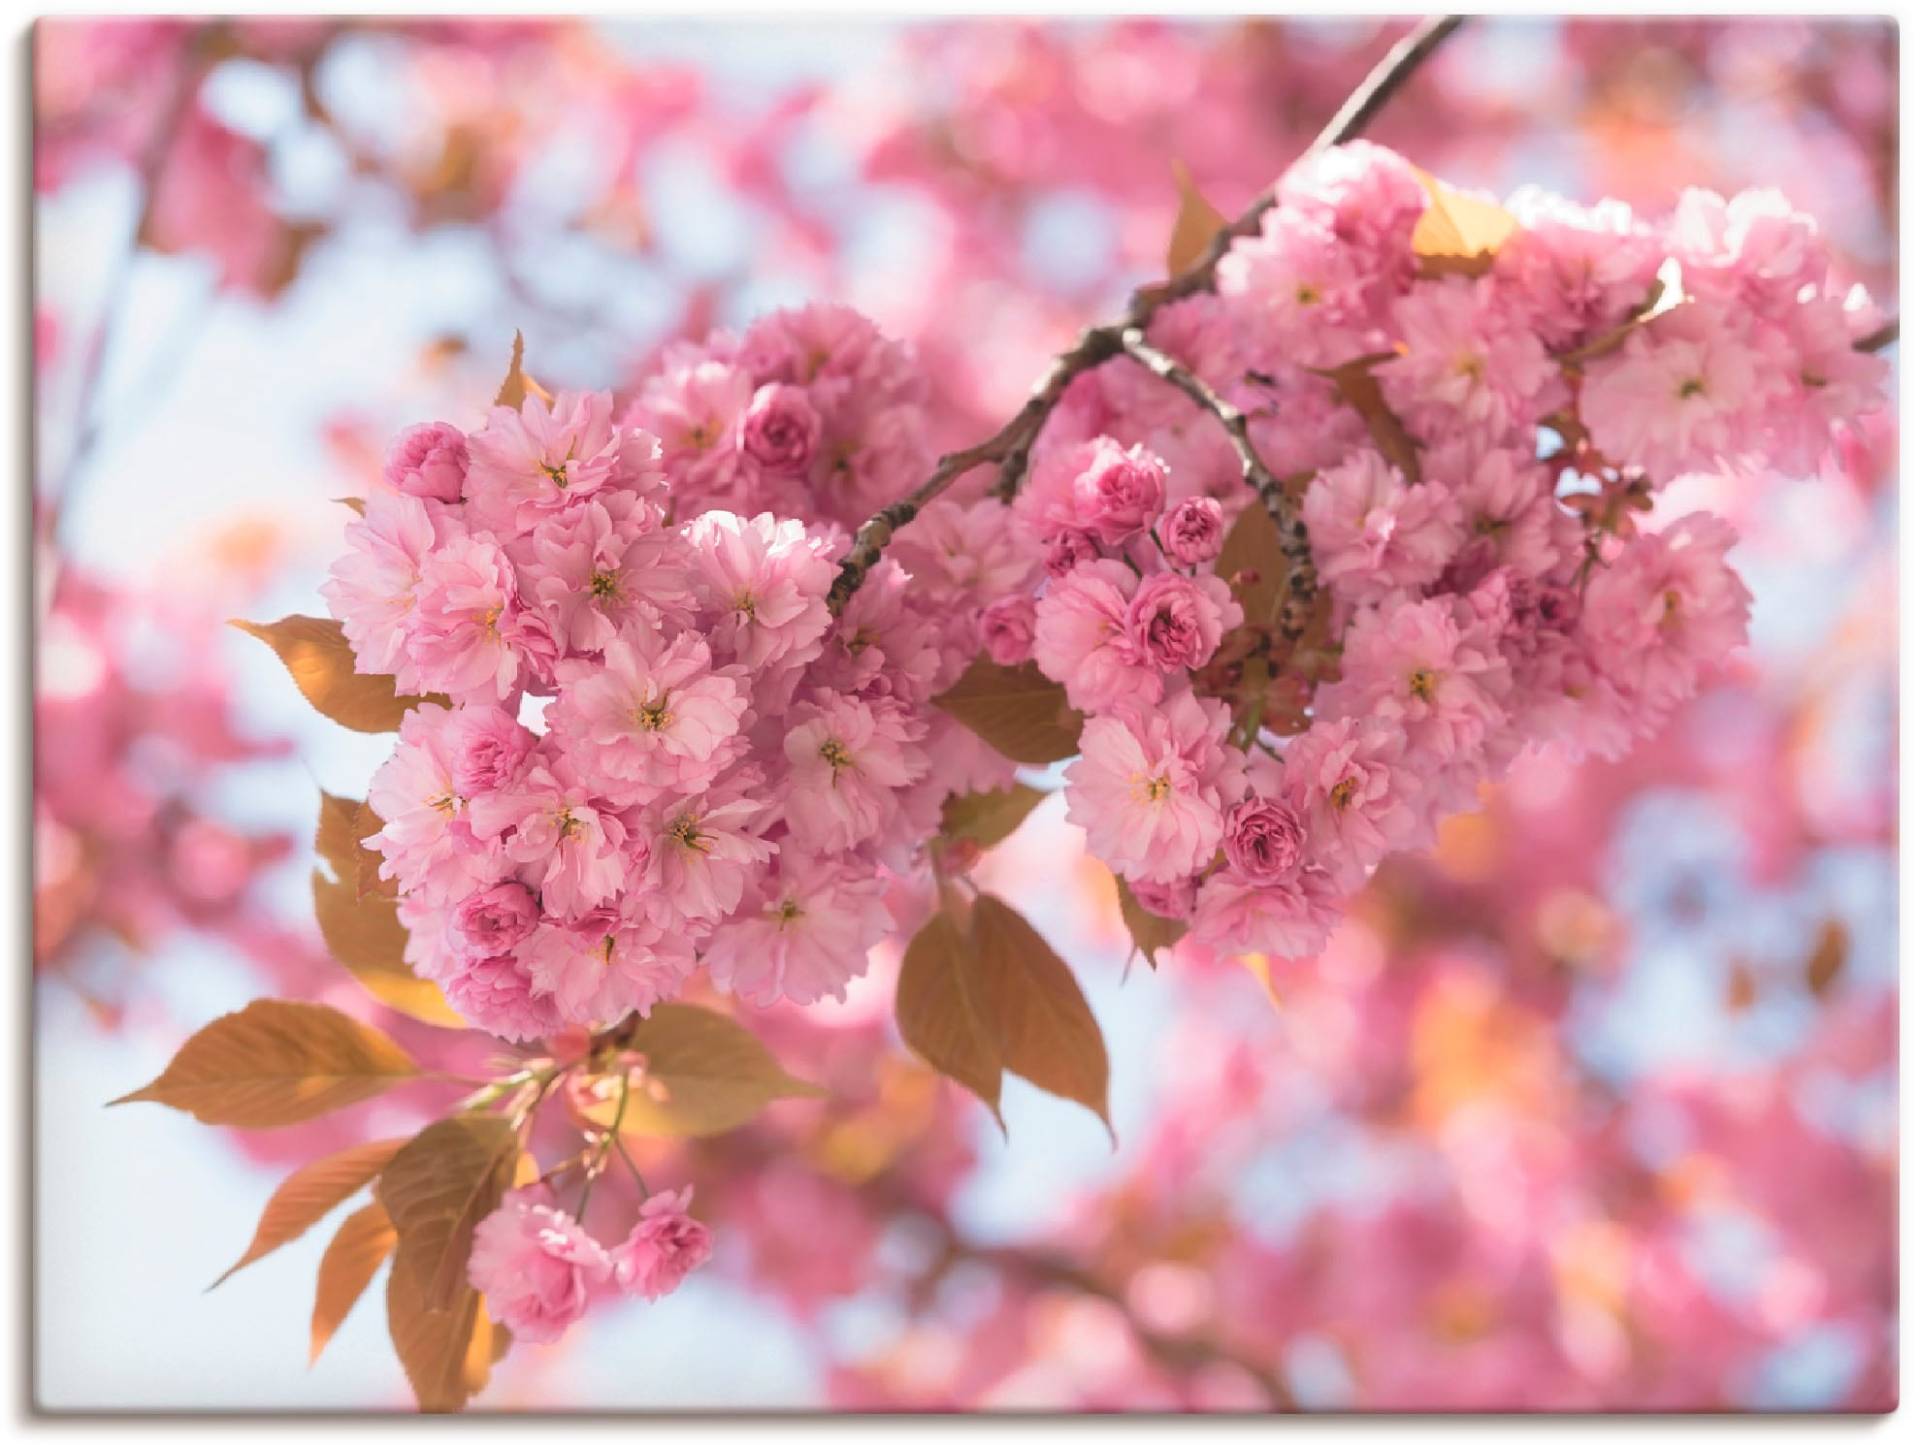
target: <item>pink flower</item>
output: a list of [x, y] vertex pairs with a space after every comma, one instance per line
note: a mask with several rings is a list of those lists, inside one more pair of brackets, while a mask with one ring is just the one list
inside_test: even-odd
[[384, 857], [380, 875], [396, 880], [402, 890], [436, 901], [464, 894], [498, 876], [494, 850], [473, 835], [463, 799], [453, 779], [452, 742], [457, 715], [436, 704], [424, 704], [410, 711], [402, 720], [394, 753], [372, 778], [367, 803], [384, 824], [372, 841]]
[[687, 527], [687, 537], [694, 550], [695, 586], [703, 608], [715, 621], [710, 634], [717, 653], [757, 670], [774, 661], [802, 662], [815, 656], [831, 619], [824, 601], [835, 571], [824, 544], [811, 539], [802, 523], [762, 514], [749, 520], [718, 510], [704, 514]]
[[445, 503], [460, 502], [470, 460], [466, 435], [450, 425], [439, 422], [412, 426], [403, 431], [388, 451], [382, 473], [387, 484], [400, 492]]
[[563, 662], [558, 669], [561, 691], [551, 710], [551, 724], [591, 782], [620, 797], [638, 801], [664, 788], [691, 794], [707, 786], [732, 759], [740, 745], [735, 743], [748, 703], [739, 669], [714, 670], [707, 643], [690, 631], [670, 640], [637, 629], [607, 643], [601, 659]]
[[538, 741], [533, 733], [498, 706], [469, 706], [455, 711], [447, 737], [453, 787], [460, 797], [469, 798], [496, 790], [515, 781]]
[[714, 931], [704, 958], [715, 984], [763, 1006], [783, 998], [803, 1006], [827, 997], [844, 1000], [847, 981], [866, 972], [868, 951], [895, 926], [885, 903], [885, 884], [879, 877], [829, 858], [809, 859], [782, 854], [780, 876], [762, 881], [756, 896], [745, 903], [735, 918]]
[[1374, 369], [1390, 409], [1419, 437], [1442, 441], [1468, 426], [1498, 436], [1531, 424], [1556, 406], [1564, 393], [1557, 367], [1516, 307], [1503, 300], [1488, 277], [1474, 282], [1456, 277], [1418, 284], [1393, 305], [1392, 316], [1405, 351]]
[[1197, 886], [1193, 878], [1183, 878], [1168, 882], [1130, 881], [1128, 887], [1136, 902], [1148, 912], [1156, 916], [1173, 920], [1184, 920], [1190, 916], [1196, 899]]
[[882, 834], [900, 807], [895, 793], [927, 775], [928, 761], [919, 744], [925, 725], [904, 707], [881, 699], [871, 703], [822, 691], [793, 710], [784, 749], [791, 768], [784, 817], [803, 848], [824, 853], [851, 849]]
[[565, 1024], [550, 995], [537, 991], [525, 961], [512, 953], [462, 960], [437, 979], [450, 1006], [475, 1027], [510, 1041], [526, 1042], [547, 1037], [559, 1031]]
[[626, 875], [627, 829], [617, 814], [594, 800], [589, 790], [564, 771], [537, 760], [517, 784], [471, 800], [468, 811], [473, 832], [482, 839], [498, 840], [505, 857], [520, 867], [520, 879], [539, 892], [544, 909], [563, 916], [578, 916], [610, 899], [622, 888]]
[[538, 990], [550, 995], [563, 1022], [593, 1028], [612, 1023], [635, 1011], [645, 1016], [656, 1002], [676, 996], [696, 965], [693, 942], [682, 929], [667, 927], [635, 908], [604, 904], [586, 911], [568, 923], [548, 922], [538, 927], [521, 949], [531, 981]]
[[1161, 542], [1170, 561], [1179, 566], [1201, 566], [1213, 561], [1220, 552], [1224, 537], [1224, 523], [1222, 505], [1213, 497], [1189, 497], [1176, 504], [1167, 514], [1161, 526]]
[[1329, 874], [1319, 867], [1303, 867], [1264, 882], [1251, 881], [1235, 869], [1216, 873], [1201, 885], [1193, 913], [1192, 936], [1200, 944], [1221, 954], [1255, 951], [1285, 959], [1311, 958], [1320, 952], [1340, 916], [1341, 894]]
[[712, 1249], [710, 1230], [688, 1213], [693, 1192], [691, 1186], [678, 1191], [657, 1191], [642, 1203], [639, 1219], [625, 1240], [611, 1251], [615, 1277], [623, 1290], [655, 1301], [674, 1291], [691, 1271], [707, 1261]]
[[750, 878], [765, 865], [776, 850], [759, 835], [765, 824], [766, 805], [747, 797], [727, 797], [731, 789], [724, 785], [705, 797], [669, 800], [657, 810], [646, 885], [664, 911], [685, 922], [705, 923], [719, 920], [737, 909]]
[[1641, 466], [1660, 479], [1751, 450], [1768, 398], [1759, 384], [1760, 361], [1725, 314], [1698, 302], [1676, 308], [1635, 329], [1619, 348], [1590, 362], [1580, 396], [1580, 415], [1600, 452], [1617, 463]]
[[1635, 538], [1612, 563], [1595, 571], [1587, 587], [1580, 627], [1604, 673], [1640, 708], [1659, 716], [1693, 693], [1700, 675], [1745, 642], [1751, 595], [1725, 559], [1736, 537], [1725, 521], [1701, 512], [1680, 519], [1660, 533]]
[[687, 570], [689, 551], [677, 533], [660, 528], [653, 505], [629, 493], [607, 492], [570, 511], [549, 516], [513, 549], [524, 595], [548, 613], [563, 644], [574, 652], [598, 652], [624, 627], [688, 622], [693, 601]]
[[1036, 606], [1032, 596], [1022, 594], [1003, 598], [984, 609], [981, 616], [981, 631], [983, 644], [991, 660], [999, 665], [1011, 667], [1027, 661], [1032, 655], [1035, 635]]
[[1035, 575], [1036, 557], [1030, 540], [1012, 526], [1009, 508], [991, 496], [967, 504], [945, 498], [936, 499], [900, 530], [889, 551], [912, 575], [915, 591], [931, 591], [936, 602], [966, 605], [1026, 588]]
[[1244, 615], [1226, 583], [1213, 575], [1190, 579], [1176, 572], [1153, 573], [1142, 581], [1127, 607], [1126, 628], [1134, 653], [1164, 673], [1180, 672], [1199, 668], [1212, 658], [1225, 631], [1239, 625]]
[[1495, 567], [1506, 567], [1521, 577], [1543, 577], [1578, 553], [1579, 522], [1553, 499], [1553, 475], [1530, 455], [1511, 447], [1484, 449], [1458, 443], [1432, 448], [1423, 467], [1433, 482], [1453, 488], [1464, 544], [1446, 573], [1447, 581], [1473, 582]]
[[1322, 690], [1323, 716], [1369, 716], [1391, 722], [1402, 730], [1410, 747], [1443, 766], [1469, 757], [1505, 718], [1502, 702], [1511, 685], [1507, 664], [1482, 628], [1464, 630], [1448, 599], [1435, 597], [1420, 601], [1403, 601], [1359, 614], [1347, 632], [1340, 682]]
[[1094, 561], [1100, 557], [1099, 543], [1090, 531], [1074, 527], [1067, 527], [1054, 532], [1046, 539], [1043, 559], [1044, 567], [1049, 576], [1056, 578], [1067, 575], [1084, 563]]
[[460, 537], [438, 544], [422, 563], [416, 624], [407, 651], [421, 685], [465, 701], [493, 701], [511, 697], [518, 687], [524, 663], [523, 650], [537, 643], [539, 635], [520, 610], [511, 565], [502, 549], [479, 537]]
[[1132, 703], [1089, 721], [1082, 732], [1080, 756], [1066, 770], [1067, 819], [1087, 829], [1089, 849], [1128, 879], [1167, 883], [1195, 872], [1211, 859], [1223, 839], [1223, 810], [1244, 791], [1244, 759], [1225, 743], [1230, 717], [1225, 704], [1181, 690], [1155, 709]]
[[1288, 746], [1285, 756], [1286, 790], [1307, 831], [1308, 855], [1344, 888], [1357, 888], [1371, 867], [1390, 850], [1410, 845], [1419, 821], [1410, 802], [1418, 781], [1406, 767], [1404, 738], [1392, 724], [1378, 719], [1350, 717], [1316, 722]]
[[1110, 437], [1100, 437], [1091, 443], [1071, 486], [1077, 521], [1107, 545], [1117, 545], [1151, 527], [1159, 516], [1166, 498], [1167, 467], [1161, 459], [1138, 446], [1126, 448]]
[[365, 517], [347, 524], [345, 534], [349, 550], [333, 562], [328, 580], [320, 589], [355, 653], [356, 672], [394, 674], [401, 689], [416, 691], [407, 657], [408, 638], [415, 622], [422, 572], [438, 542], [450, 539], [452, 528], [438, 529], [429, 505], [414, 496], [379, 493], [368, 500]]
[[1348, 601], [1374, 601], [1397, 589], [1422, 587], [1438, 577], [1462, 539], [1458, 505], [1449, 489], [1437, 480], [1410, 487], [1400, 472], [1370, 447], [1354, 451], [1344, 463], [1321, 473], [1308, 486], [1302, 506], [1320, 579]]
[[459, 955], [469, 958], [482, 958], [509, 953], [531, 934], [540, 917], [538, 902], [531, 891], [518, 882], [505, 881], [471, 895], [456, 904], [447, 918], [448, 945]]
[[506, 406], [492, 408], [486, 427], [469, 440], [471, 459], [467, 482], [468, 507], [476, 520], [503, 541], [531, 529], [543, 515], [572, 508], [607, 486], [645, 490], [659, 483], [659, 444], [650, 434], [613, 425], [610, 394], [561, 392], [550, 407], [535, 396], [527, 397], [517, 412]]
[[1152, 702], [1162, 687], [1157, 672], [1138, 650], [1128, 626], [1129, 606], [1139, 580], [1130, 568], [1116, 560], [1090, 562], [1066, 576], [1054, 579], [1037, 605], [1032, 656], [1046, 675], [1064, 686], [1072, 707], [1091, 712], [1107, 711], [1127, 700]]
[[723, 359], [703, 358], [667, 367], [649, 383], [626, 420], [639, 422], [660, 438], [663, 464], [677, 494], [684, 492], [704, 497], [726, 497], [737, 488], [743, 467], [736, 444], [740, 419], [753, 397], [754, 383], [747, 371]]
[[822, 421], [802, 387], [773, 383], [760, 387], [740, 420], [742, 450], [757, 464], [776, 472], [801, 473], [807, 468], [821, 442]]
[[614, 1267], [605, 1249], [588, 1235], [577, 1221], [552, 1206], [550, 1192], [540, 1185], [508, 1192], [498, 1207], [475, 1227], [467, 1278], [486, 1298], [489, 1313], [521, 1340], [547, 1344], [559, 1338], [585, 1311], [594, 1291], [610, 1281]]
[[1297, 870], [1305, 853], [1305, 827], [1295, 810], [1283, 801], [1251, 797], [1233, 807], [1226, 815], [1224, 846], [1228, 862], [1243, 880], [1257, 884], [1271, 884]]

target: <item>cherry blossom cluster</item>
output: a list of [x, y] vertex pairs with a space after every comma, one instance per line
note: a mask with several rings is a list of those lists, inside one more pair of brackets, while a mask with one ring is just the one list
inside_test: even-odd
[[1288, 174], [1257, 235], [1239, 240], [1219, 264], [1216, 290], [1161, 308], [1146, 337], [1247, 419], [1248, 438], [1306, 533], [1326, 612], [1315, 628], [1247, 616], [1215, 564], [1232, 513], [1258, 505], [1222, 421], [1128, 355], [1079, 377], [1051, 418], [1011, 515], [1045, 575], [989, 607], [985, 644], [1002, 664], [1032, 658], [1088, 718], [1067, 782], [1068, 814], [1149, 911], [1188, 922], [1199, 945], [1299, 957], [1318, 951], [1347, 896], [1389, 852], [1419, 848], [1530, 743], [1611, 757], [1660, 726], [1711, 665], [1743, 641], [1750, 595], [1726, 562], [1733, 530], [1707, 513], [1642, 527], [1653, 493], [1681, 473], [1758, 463], [1813, 469], [1836, 427], [1880, 405], [1884, 363], [1854, 346], [1879, 320], [1859, 292], [1842, 293], [1812, 222], [1770, 191], [1723, 198], [1691, 190], [1658, 226], [1611, 202], [1585, 209], [1538, 191], [1518, 195], [1492, 265], [1422, 261], [1413, 234], [1434, 200], [1422, 176], [1391, 151], [1356, 142]]
[[692, 1188], [646, 1194], [630, 1232], [617, 1245], [607, 1246], [588, 1232], [578, 1215], [559, 1208], [550, 1185], [539, 1183], [510, 1191], [498, 1207], [477, 1225], [467, 1270], [472, 1284], [486, 1296], [490, 1312], [522, 1340], [545, 1344], [560, 1338], [597, 1298], [617, 1293], [655, 1301], [670, 1293], [712, 1254], [709, 1228], [689, 1215]]
[[[422, 695], [369, 791], [383, 876], [397, 884], [410, 964], [475, 1025], [515, 1040], [613, 1023], [676, 993], [699, 965], [717, 986], [760, 1003], [837, 998], [894, 926], [888, 887], [919, 867], [947, 795], [1006, 781], [1012, 768], [929, 704], [977, 652], [976, 609], [963, 605], [982, 565], [967, 544], [979, 514], [960, 507], [929, 525], [928, 542], [950, 545], [944, 574], [923, 585], [890, 560], [837, 618], [824, 600], [849, 536], [831, 521], [776, 516], [774, 505], [817, 519], [918, 461], [911, 363], [857, 315], [813, 306], [768, 317], [744, 333], [673, 358], [623, 417], [607, 394], [566, 393], [493, 408], [477, 432], [428, 423], [401, 435], [324, 591], [363, 672], [391, 674], [400, 692]], [[1000, 591], [1022, 579], [1025, 564], [988, 575]]]

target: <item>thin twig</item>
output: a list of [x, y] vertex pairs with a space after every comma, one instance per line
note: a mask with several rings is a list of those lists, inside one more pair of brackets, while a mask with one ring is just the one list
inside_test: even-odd
[[1899, 321], [1897, 315], [1872, 332], [1856, 341], [1853, 346], [1856, 351], [1864, 353], [1875, 353], [1897, 342], [1899, 334]]
[[[1121, 353], [1128, 330], [1144, 331], [1163, 305], [1211, 289], [1217, 265], [1234, 241], [1256, 234], [1266, 213], [1277, 203], [1277, 192], [1270, 186], [1236, 219], [1220, 230], [1193, 266], [1165, 283], [1135, 292], [1121, 320], [1084, 330], [1072, 347], [1056, 356], [1024, 405], [997, 433], [972, 447], [941, 457], [929, 478], [907, 496], [887, 506], [860, 527], [828, 595], [828, 607], [837, 616], [879, 559], [892, 536], [961, 476], [983, 465], [998, 464], [1001, 474], [995, 491], [1006, 501], [1017, 491], [1032, 447], [1051, 411], [1077, 377]], [[1401, 40], [1363, 81], [1301, 157], [1305, 160], [1356, 137], [1435, 49], [1465, 21], [1462, 15], [1430, 18]]]

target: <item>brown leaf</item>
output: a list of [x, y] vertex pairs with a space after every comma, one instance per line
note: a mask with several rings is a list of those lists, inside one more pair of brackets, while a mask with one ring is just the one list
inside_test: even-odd
[[1070, 968], [1023, 916], [994, 896], [982, 894], [972, 910], [972, 945], [983, 999], [1000, 1045], [1003, 1065], [1044, 1090], [1087, 1107], [1111, 1130], [1108, 1108], [1109, 1063], [1099, 1027]]
[[[382, 877], [380, 871], [384, 855], [367, 846], [368, 841], [383, 829], [384, 822], [365, 801], [357, 807], [353, 823], [355, 871], [353, 875], [357, 896], [363, 898], [373, 894], [390, 899], [398, 899], [398, 885], [394, 879]], [[347, 875], [341, 875], [343, 882]]]
[[268, 625], [237, 619], [230, 624], [272, 646], [305, 698], [323, 715], [355, 731], [376, 733], [396, 730], [408, 710], [427, 701], [447, 705], [448, 699], [439, 693], [422, 696], [396, 695], [391, 675], [356, 673], [354, 654], [338, 621], [292, 614]]
[[251, 1242], [243, 1256], [213, 1283], [215, 1288], [240, 1269], [296, 1238], [379, 1174], [406, 1140], [398, 1138], [369, 1142], [340, 1151], [300, 1167], [278, 1187], [268, 1201]]
[[1837, 919], [1829, 918], [1822, 925], [1813, 948], [1803, 966], [1807, 989], [1818, 998], [1824, 996], [1836, 982], [1846, 963], [1850, 950], [1850, 936], [1846, 926]]
[[1178, 209], [1168, 244], [1167, 267], [1169, 278], [1178, 277], [1201, 259], [1216, 236], [1227, 224], [1226, 218], [1200, 194], [1187, 167], [1180, 160], [1174, 160], [1172, 170], [1179, 197]]
[[975, 659], [954, 686], [933, 701], [1011, 761], [1037, 766], [1073, 756], [1078, 750], [1082, 716], [1067, 705], [1064, 689], [1044, 676], [1032, 661], [1013, 668], [997, 665], [983, 654]]
[[1003, 1054], [995, 1020], [981, 991], [979, 971], [975, 968], [971, 940], [942, 908], [919, 931], [906, 948], [897, 985], [895, 1014], [904, 1042], [938, 1071], [964, 1086], [985, 1102], [1005, 1132], [1000, 1110]]
[[1389, 462], [1398, 467], [1409, 484], [1418, 484], [1421, 474], [1417, 446], [1395, 413], [1388, 407], [1378, 380], [1372, 373], [1370, 360], [1364, 358], [1321, 373], [1333, 381], [1342, 400], [1360, 415], [1376, 447]]
[[367, 505], [365, 498], [348, 496], [333, 499], [339, 503], [347, 507], [358, 515], [364, 517]]
[[[656, 1004], [647, 1018], [630, 1025], [630, 1047], [644, 1056], [644, 1068], [636, 1071], [621, 1120], [621, 1132], [662, 1137], [706, 1137], [744, 1125], [775, 1099], [820, 1096], [824, 1090], [788, 1074], [754, 1034], [725, 1014], [690, 1004]], [[618, 1073], [586, 1080], [570, 1096], [579, 1115], [594, 1124], [610, 1128], [619, 1105]]]
[[523, 370], [524, 340], [520, 331], [516, 330], [512, 349], [509, 369], [495, 398], [494, 405], [518, 409], [529, 394], [550, 406], [553, 399], [551, 394]]
[[382, 1205], [373, 1201], [348, 1217], [328, 1245], [320, 1263], [310, 1330], [310, 1365], [315, 1362], [394, 1247], [397, 1235]]
[[1215, 569], [1217, 577], [1228, 581], [1245, 614], [1248, 626], [1269, 628], [1277, 621], [1291, 567], [1281, 547], [1279, 532], [1266, 508], [1256, 500], [1244, 506], [1224, 539]]
[[1016, 783], [1011, 788], [947, 797], [942, 809], [941, 831], [947, 838], [968, 840], [985, 849], [995, 846], [1013, 833], [1047, 794]]
[[389, 1276], [387, 1292], [389, 1333], [421, 1412], [455, 1413], [487, 1384], [492, 1357], [492, 1329], [481, 1295], [469, 1286], [463, 1287], [449, 1310], [430, 1310], [403, 1284], [397, 1269]]
[[315, 850], [319, 857], [328, 864], [336, 878], [353, 878], [356, 874], [359, 848], [355, 830], [358, 811], [364, 805], [357, 800], [331, 794], [322, 789], [320, 795], [320, 807], [315, 836]]
[[518, 1136], [503, 1117], [464, 1113], [434, 1122], [402, 1147], [380, 1175], [374, 1192], [398, 1232], [394, 1266], [395, 1281], [426, 1310], [445, 1311], [457, 1308], [462, 1290], [467, 1289], [466, 1268], [475, 1226], [495, 1208], [512, 1181], [520, 1152]]
[[1421, 262], [1423, 276], [1447, 274], [1480, 275], [1490, 268], [1498, 251], [1518, 227], [1517, 219], [1495, 202], [1465, 193], [1416, 168], [1416, 174], [1429, 195], [1429, 205], [1417, 222], [1412, 235], [1412, 249]]
[[360, 897], [356, 881], [328, 879], [320, 869], [313, 870], [311, 882], [316, 919], [329, 952], [375, 999], [419, 1021], [441, 1027], [466, 1029], [471, 1025], [448, 1004], [438, 985], [417, 976], [404, 960], [408, 934], [398, 918], [395, 900], [375, 893]]
[[1141, 905], [1124, 879], [1114, 875], [1121, 917], [1133, 942], [1150, 966], [1157, 966], [1156, 954], [1160, 949], [1172, 947], [1188, 930], [1188, 925], [1180, 920], [1164, 918], [1152, 912]]
[[212, 1022], [187, 1041], [157, 1080], [113, 1102], [153, 1101], [183, 1110], [206, 1124], [269, 1127], [300, 1122], [376, 1095], [418, 1072], [412, 1060], [384, 1034], [324, 1005], [263, 998]]

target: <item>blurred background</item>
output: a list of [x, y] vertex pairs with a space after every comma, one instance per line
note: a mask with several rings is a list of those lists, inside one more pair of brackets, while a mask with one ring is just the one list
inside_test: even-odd
[[[102, 1103], [144, 1081], [206, 1019], [267, 993], [327, 1000], [408, 1033], [323, 955], [306, 891], [318, 787], [357, 798], [389, 746], [309, 712], [268, 652], [222, 622], [325, 610], [316, 590], [389, 435], [420, 418], [477, 425], [519, 328], [542, 381], [628, 390], [663, 344], [807, 298], [848, 300], [915, 345], [935, 378], [943, 440], [972, 441], [1014, 408], [1051, 353], [1162, 270], [1181, 163], [1216, 207], [1233, 215], [1303, 147], [1406, 22], [687, 23], [55, 20], [35, 30], [37, 1394], [46, 1408], [406, 1407], [376, 1287], [311, 1371], [303, 1357], [321, 1229], [207, 1294], [284, 1172], [328, 1147], [401, 1129], [428, 1106], [401, 1093], [300, 1129], [246, 1135]], [[1323, 957], [1308, 966], [1131, 967], [1109, 883], [1051, 799], [982, 869], [1075, 966], [1110, 1043], [1117, 1148], [1086, 1113], [1009, 1081], [1009, 1137], [904, 1052], [888, 1018], [896, 957], [883, 955], [843, 1007], [745, 1015], [791, 1069], [832, 1089], [694, 1151], [663, 1144], [648, 1169], [697, 1186], [718, 1255], [668, 1302], [603, 1309], [558, 1347], [515, 1346], [475, 1408], [1887, 1408], [1894, 1397], [1895, 432], [1889, 407], [1814, 476], [1692, 477], [1661, 500], [1730, 514], [1755, 602], [1752, 643], [1659, 740], [1617, 765], [1528, 760], [1427, 858], [1383, 869]], [[1369, 132], [1450, 181], [1504, 193], [1524, 182], [1661, 211], [1686, 187], [1776, 186], [1817, 218], [1852, 274], [1894, 311], [1895, 28], [1887, 21], [1476, 21], [1440, 51]]]

